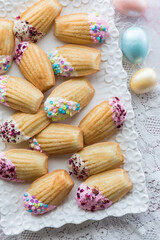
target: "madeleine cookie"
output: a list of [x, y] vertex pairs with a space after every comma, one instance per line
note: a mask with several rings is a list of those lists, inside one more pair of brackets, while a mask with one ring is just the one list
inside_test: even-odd
[[13, 149], [8, 151], [0, 153], [0, 178], [4, 180], [7, 180], [15, 182], [26, 182], [33, 181], [42, 176], [48, 173], [48, 157], [44, 154], [24, 149]]
[[4, 142], [13, 143], [18, 143], [26, 141], [30, 138], [37, 134], [50, 124], [50, 119], [48, 118], [47, 117], [43, 109], [45, 107], [42, 105], [39, 110], [36, 114], [30, 114], [18, 112], [14, 114], [7, 120], [0, 125], [0, 140]]
[[104, 143], [99, 143], [86, 147], [79, 152], [73, 155], [69, 160], [68, 168], [70, 174], [79, 179], [85, 179], [92, 175], [108, 170], [119, 167], [123, 162], [124, 161], [124, 157], [121, 151], [119, 144], [112, 142], [102, 142]]
[[0, 76], [0, 103], [8, 107], [27, 113], [35, 113], [37, 112], [44, 97], [40, 90], [37, 89], [37, 88], [27, 81], [21, 78], [7, 75], [4, 75]]
[[12, 20], [8, 20], [0, 18], [0, 75], [3, 74], [4, 74], [8, 71], [12, 64], [14, 48], [15, 48], [15, 39], [13, 31], [13, 27], [14, 23]]
[[14, 58], [21, 72], [28, 81], [29, 81], [40, 90], [43, 92], [47, 91], [49, 89], [54, 86], [55, 82], [55, 78], [53, 73], [51, 64], [47, 56], [43, 50], [39, 47], [36, 44], [27, 42], [23, 42], [18, 45], [16, 50], [15, 52], [15, 56]]
[[82, 120], [79, 125], [79, 126], [82, 130], [84, 134], [84, 141], [86, 145], [89, 145], [97, 142], [102, 140], [115, 132], [117, 128], [118, 129], [121, 128], [125, 119], [126, 113], [125, 109], [121, 106], [120, 101], [117, 97], [116, 97], [109, 101], [105, 101], [94, 107]]
[[18, 40], [22, 42], [25, 41], [31, 41], [35, 43], [48, 32], [54, 21], [55, 17], [59, 15], [62, 9], [62, 5], [60, 4], [58, 0], [40, 0], [40, 1], [34, 4], [20, 15], [16, 19], [13, 30], [15, 35]]
[[95, 13], [90, 14], [86, 13], [74, 13], [76, 14], [71, 14], [63, 16], [58, 17], [55, 19], [55, 23], [54, 32], [56, 37], [61, 40], [65, 42], [72, 43], [81, 44], [102, 43], [107, 38], [108, 34], [108, 30], [109, 28], [105, 20], [98, 14], [93, 14]]
[[73, 180], [71, 178], [68, 173], [64, 170], [56, 170], [50, 173], [49, 173], [33, 182], [31, 186], [29, 188], [25, 193], [23, 199], [25, 210], [33, 214], [37, 215], [41, 215], [46, 213], [54, 209], [63, 201], [73, 188], [74, 184]]
[[79, 207], [85, 210], [91, 211], [102, 210], [109, 207], [115, 202], [116, 202], [127, 194], [132, 188], [132, 184], [125, 171], [126, 170], [120, 169], [113, 169], [115, 170], [106, 171], [102, 173], [89, 177], [85, 182], [81, 184], [77, 190], [76, 196], [76, 200]]
[[85, 78], [80, 78], [76, 79], [72, 79], [61, 84], [52, 91], [52, 92], [47, 99], [44, 104], [44, 109], [48, 117], [52, 119], [53, 122], [60, 120], [64, 120], [71, 117], [77, 113], [89, 103], [93, 96], [95, 92], [94, 88], [92, 86], [89, 81]]
[[83, 138], [82, 131], [77, 127], [65, 124], [54, 123], [52, 124], [51, 124], [41, 132], [34, 137], [29, 140], [29, 145], [31, 150], [35, 150], [46, 153], [48, 155], [60, 155], [64, 154], [73, 153], [82, 149], [83, 147]]
[[90, 75], [97, 72], [100, 68], [101, 54], [99, 50], [83, 46], [77, 45], [69, 44], [61, 47], [57, 47], [57, 48], [48, 53], [49, 60], [51, 61], [52, 66], [55, 76], [72, 77], [78, 77]]

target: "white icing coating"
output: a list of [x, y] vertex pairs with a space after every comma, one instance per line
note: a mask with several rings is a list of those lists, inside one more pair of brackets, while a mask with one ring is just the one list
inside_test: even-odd
[[84, 162], [80, 155], [76, 153], [77, 154], [73, 154], [71, 158], [69, 160], [68, 167], [70, 175], [72, 175], [77, 178], [80, 179], [86, 179], [89, 175], [89, 173], [87, 167], [86, 167]]
[[19, 143], [27, 140], [31, 137], [25, 135], [25, 133], [21, 131], [17, 122], [11, 117], [0, 125], [0, 138], [3, 142], [14, 143]]
[[52, 50], [52, 51], [48, 53], [48, 57], [52, 65], [53, 70], [55, 75], [57, 76], [61, 76], [66, 77], [76, 76], [78, 75], [77, 73], [70, 62], [69, 62], [59, 54], [58, 50]]
[[64, 120], [68, 118], [73, 116], [74, 115], [78, 112], [80, 111], [80, 104], [76, 102], [72, 101], [57, 97], [53, 98], [47, 98], [47, 99], [44, 104], [44, 109], [47, 114], [48, 117], [53, 119], [51, 120], [53, 121]]
[[26, 21], [24, 21], [20, 20], [20, 17], [17, 17], [14, 23], [14, 25], [13, 30], [15, 35], [19, 40], [19, 41], [23, 42], [24, 41], [31, 41], [35, 43], [38, 42], [39, 39], [43, 36], [45, 35], [42, 32], [38, 31], [31, 25]]

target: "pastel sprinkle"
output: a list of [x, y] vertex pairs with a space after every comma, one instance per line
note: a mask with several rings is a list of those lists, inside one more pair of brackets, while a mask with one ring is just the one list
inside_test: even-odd
[[76, 72], [72, 66], [71, 63], [70, 63], [63, 58], [58, 52], [58, 50], [54, 50], [49, 53], [48, 52], [48, 57], [52, 64], [52, 67], [55, 75], [58, 76], [69, 77], [78, 75], [76, 73]]
[[26, 192], [23, 197], [23, 203], [26, 211], [28, 211], [28, 212], [33, 214], [38, 215], [44, 214], [56, 208], [56, 206], [52, 205], [45, 204], [38, 200], [35, 196], [31, 196], [30, 194]]
[[103, 43], [103, 41], [107, 38], [108, 34], [108, 31], [109, 27], [104, 19], [99, 14], [95, 14], [93, 13], [94, 14], [89, 14], [88, 16], [90, 28], [91, 39], [92, 38], [94, 43]]
[[4, 56], [6, 55], [1, 55], [0, 58], [0, 74], [5, 74], [8, 70], [10, 67], [11, 66], [13, 57], [10, 55]]
[[4, 76], [0, 76], [0, 102], [4, 105], [8, 107], [9, 107], [8, 103], [7, 102], [6, 95], [7, 95], [6, 91], [8, 76], [6, 75], [2, 75]]
[[[72, 116], [76, 114], [76, 113], [80, 111], [80, 104], [76, 102], [72, 101], [66, 101], [66, 99], [60, 98], [56, 97], [58, 98], [48, 98], [44, 104], [44, 109], [47, 114], [48, 117], [53, 119], [51, 120], [53, 121], [64, 120], [70, 116]], [[54, 107], [54, 108], [51, 107], [55, 106]]]
[[28, 142], [29, 144], [30, 150], [34, 150], [44, 153], [42, 149], [40, 144], [37, 142], [36, 138], [30, 138]]

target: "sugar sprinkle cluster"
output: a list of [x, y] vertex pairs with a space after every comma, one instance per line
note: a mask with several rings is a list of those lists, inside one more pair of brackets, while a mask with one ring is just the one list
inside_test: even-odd
[[1, 55], [0, 58], [0, 74], [3, 74], [7, 72], [11, 65], [12, 61], [12, 56], [8, 55], [7, 56]]
[[55, 98], [48, 98], [44, 104], [44, 109], [47, 114], [48, 117], [53, 119], [52, 120], [52, 121], [65, 120], [67, 118], [71, 117], [76, 114], [76, 113], [80, 111], [80, 104], [76, 102], [72, 101], [68, 101], [68, 100], [61, 98], [57, 97]]
[[8, 102], [7, 104], [7, 99], [6, 98], [7, 94], [6, 90], [8, 77], [7, 75], [2, 75], [4, 76], [0, 76], [0, 103], [8, 107], [9, 107]]
[[25, 42], [18, 44], [17, 49], [16, 47], [14, 59], [19, 66], [21, 59], [23, 55], [23, 54], [29, 45], [29, 42]]
[[107, 38], [108, 34], [108, 31], [109, 27], [104, 19], [98, 14], [95, 14], [93, 13], [88, 15], [89, 19], [90, 30], [91, 38], [93, 39], [94, 43], [103, 43], [103, 41]]
[[72, 76], [72, 71], [73, 73], [74, 69], [71, 64], [67, 61], [59, 54], [58, 50], [54, 50], [49, 53], [48, 52], [48, 57], [52, 65], [53, 70], [55, 75], [57, 76], [70, 77]]
[[102, 210], [111, 206], [112, 202], [108, 199], [102, 195], [102, 194], [98, 189], [94, 188], [92, 188], [83, 183], [78, 187], [76, 195], [76, 200], [79, 207], [85, 210], [92, 211], [92, 212], [98, 210]]
[[10, 143], [18, 143], [22, 141], [23, 140], [21, 139], [26, 140], [29, 138], [23, 134], [25, 133], [22, 133], [18, 127], [16, 122], [15, 122], [12, 118], [4, 122], [0, 125], [0, 137], [2, 140], [3, 141]]
[[43, 153], [43, 151], [40, 144], [37, 142], [36, 138], [30, 138], [29, 140], [29, 144], [30, 150], [35, 150], [40, 152]]
[[17, 18], [16, 16], [16, 21], [15, 21], [13, 30], [16, 38], [18, 38], [18, 40], [22, 42], [25, 41], [30, 41], [36, 43], [44, 34], [41, 32], [37, 30], [33, 26], [29, 24], [29, 22], [25, 20], [26, 21], [22, 21], [20, 18], [20, 16], [18, 16]]
[[112, 107], [113, 116], [113, 120], [115, 123], [117, 128], [121, 128], [122, 127], [127, 113], [123, 107], [121, 106], [120, 101], [118, 97], [114, 97], [116, 98], [113, 98], [113, 100], [109, 101], [109, 103]]
[[16, 173], [16, 169], [13, 163], [8, 159], [6, 157], [4, 152], [1, 152], [0, 155], [0, 178], [7, 180], [13, 181], [17, 179]]
[[32, 196], [27, 192], [26, 191], [23, 197], [23, 203], [26, 211], [27, 211], [33, 214], [38, 215], [44, 214], [56, 208], [56, 206], [52, 205], [45, 204], [38, 200], [34, 195]]
[[74, 154], [69, 160], [69, 166], [68, 164], [69, 174], [72, 175], [80, 180], [82, 180], [86, 179], [89, 175], [86, 167], [84, 162], [80, 156], [79, 154]]

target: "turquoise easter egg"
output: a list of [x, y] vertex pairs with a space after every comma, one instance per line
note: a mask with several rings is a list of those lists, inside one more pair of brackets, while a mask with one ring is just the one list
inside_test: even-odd
[[148, 38], [144, 30], [138, 27], [130, 27], [132, 28], [128, 28], [124, 33], [122, 37], [121, 44], [122, 50], [126, 58], [131, 62], [135, 64], [137, 64], [143, 62], [148, 52], [149, 47], [149, 43]]

